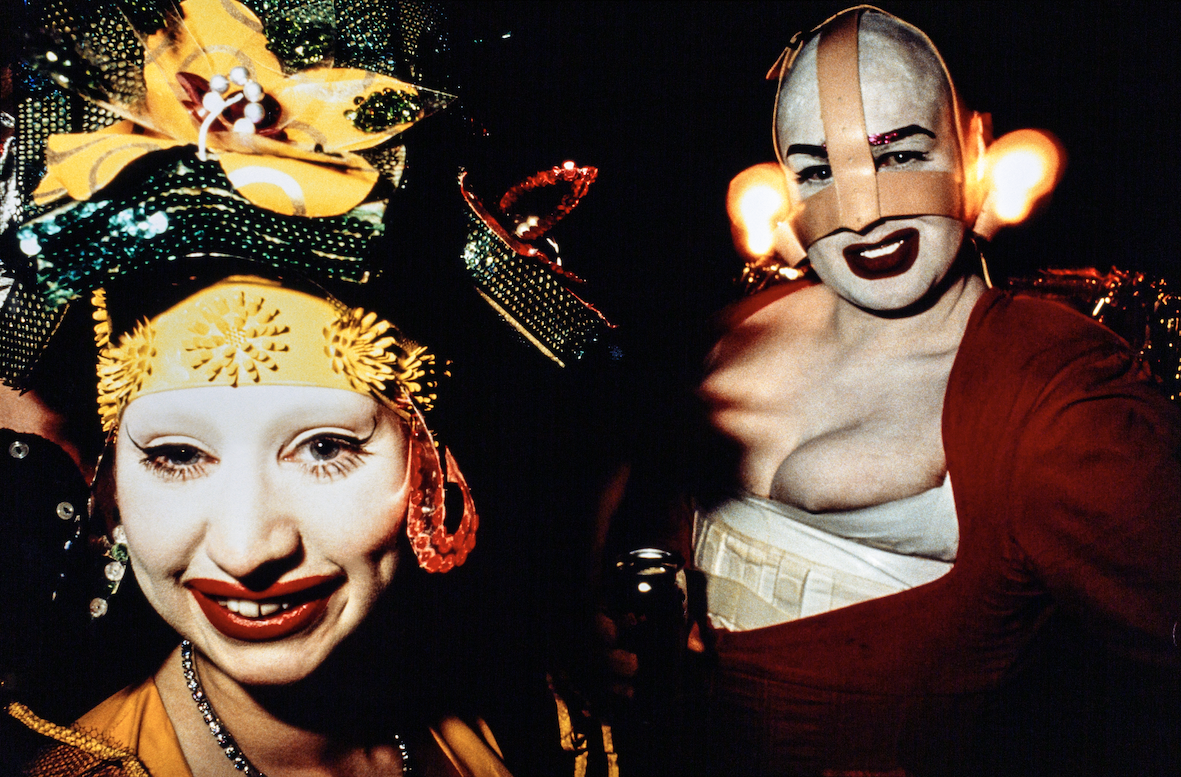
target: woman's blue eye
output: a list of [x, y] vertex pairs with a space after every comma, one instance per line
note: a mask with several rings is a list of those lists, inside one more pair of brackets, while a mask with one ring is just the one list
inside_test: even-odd
[[311, 439], [301, 445], [299, 451], [292, 456], [293, 460], [298, 461], [312, 474], [329, 480], [346, 475], [359, 465], [366, 454], [363, 441], [329, 436], [323, 436]]
[[167, 479], [185, 480], [204, 474], [209, 463], [209, 457], [199, 448], [189, 445], [166, 444], [143, 448], [143, 464], [150, 470]]
[[320, 438], [312, 442], [309, 446], [309, 451], [313, 459], [320, 461], [327, 461], [336, 458], [341, 452], [343, 445], [341, 441], [330, 438]]

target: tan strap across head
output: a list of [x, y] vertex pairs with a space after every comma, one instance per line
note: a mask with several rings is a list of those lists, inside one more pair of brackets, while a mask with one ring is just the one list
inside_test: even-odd
[[876, 177], [876, 164], [868, 142], [859, 75], [858, 42], [859, 13], [850, 13], [839, 17], [832, 26], [822, 33], [817, 53], [817, 72], [821, 113], [825, 134], [825, 143], [832, 174], [840, 223], [844, 225], [867, 225], [881, 218]]
[[[833, 177], [833, 184], [797, 203], [791, 221], [792, 230], [803, 248], [840, 229], [860, 231], [882, 218], [927, 215], [938, 215], [965, 219], [962, 164], [965, 151], [957, 101], [945, 64], [943, 68], [952, 96], [952, 131], [958, 134], [953, 140], [959, 150], [956, 171], [892, 171], [879, 175], [868, 137], [861, 91], [858, 48], [859, 21], [864, 11], [886, 13], [869, 6], [861, 6], [838, 13], [815, 30], [820, 36], [817, 52], [817, 75], [826, 150]], [[792, 65], [807, 39], [794, 40], [768, 75], [779, 75], [781, 90]]]

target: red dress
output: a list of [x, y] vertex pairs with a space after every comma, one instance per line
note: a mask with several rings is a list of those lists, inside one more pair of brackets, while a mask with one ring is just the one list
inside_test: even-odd
[[[1028, 658], [1051, 612], [1065, 613], [1099, 644], [1177, 687], [1181, 653], [1174, 640], [1181, 609], [1181, 420], [1117, 336], [1086, 318], [1055, 303], [990, 291], [976, 304], [952, 368], [943, 411], [943, 440], [959, 521], [959, 554], [946, 576], [904, 592], [776, 626], [741, 632], [715, 631], [718, 664], [711, 693], [709, 750], [716, 769], [727, 774], [962, 774], [973, 756], [1013, 744], [1018, 754], [1026, 732], [982, 727], [992, 699]], [[1150, 765], [1177, 753], [1142, 753]], [[1164, 699], [1161, 706], [1181, 708], [1181, 698]], [[1077, 709], [1048, 711], [1072, 717]], [[1053, 648], [1073, 653], [1072, 642]], [[1070, 698], [1089, 700], [1085, 690]]]

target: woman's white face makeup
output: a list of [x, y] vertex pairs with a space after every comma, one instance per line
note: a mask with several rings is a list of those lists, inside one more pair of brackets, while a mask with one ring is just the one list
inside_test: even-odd
[[[878, 311], [897, 310], [918, 302], [948, 274], [963, 240], [964, 224], [947, 216], [924, 216], [882, 219], [860, 232], [840, 230], [818, 240], [807, 248], [808, 259], [822, 281], [845, 299], [862, 308]], [[860, 69], [862, 95], [867, 134], [880, 177], [900, 171], [953, 171], [959, 163], [949, 101], [940, 72], [901, 45], [863, 32], [858, 42], [862, 50]], [[778, 139], [787, 166], [795, 175], [799, 198], [805, 199], [832, 184], [816, 77], [815, 41], [800, 56], [780, 96]]]
[[408, 506], [408, 438], [401, 419], [370, 397], [344, 390], [312, 387], [251, 386], [180, 389], [142, 396], [130, 402], [123, 415], [116, 446], [116, 496], [133, 566], [143, 593], [165, 620], [224, 672], [242, 684], [287, 684], [308, 676], [367, 617], [392, 580], [398, 563], [398, 540]]

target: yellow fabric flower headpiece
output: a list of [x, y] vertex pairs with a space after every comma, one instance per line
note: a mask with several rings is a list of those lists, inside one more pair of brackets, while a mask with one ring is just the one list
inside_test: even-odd
[[94, 133], [51, 135], [48, 140], [47, 173], [33, 196], [39, 207], [67, 197], [85, 201], [112, 181], [125, 166], [148, 153], [185, 145], [196, 145], [202, 158], [216, 157], [236, 190], [256, 205], [282, 214], [317, 217], [342, 215], [359, 205], [373, 189], [380, 173], [358, 152], [383, 144], [429, 114], [445, 106], [454, 97], [367, 70], [324, 64], [289, 74], [270, 49], [260, 18], [236, 0], [184, 0], [165, 26], [144, 40], [144, 94], [137, 100], [91, 99], [123, 120]]
[[100, 350], [98, 366], [98, 402], [103, 431], [115, 429], [126, 405], [141, 395], [193, 387], [270, 385], [338, 388], [368, 395], [382, 393], [396, 400], [412, 400], [423, 409], [429, 409], [436, 398], [433, 371], [435, 357], [423, 347], [403, 337], [393, 325], [359, 308], [350, 308], [253, 276], [233, 276], [202, 290], [150, 320], [143, 320], [114, 342], [103, 289], [94, 292], [96, 340]]

